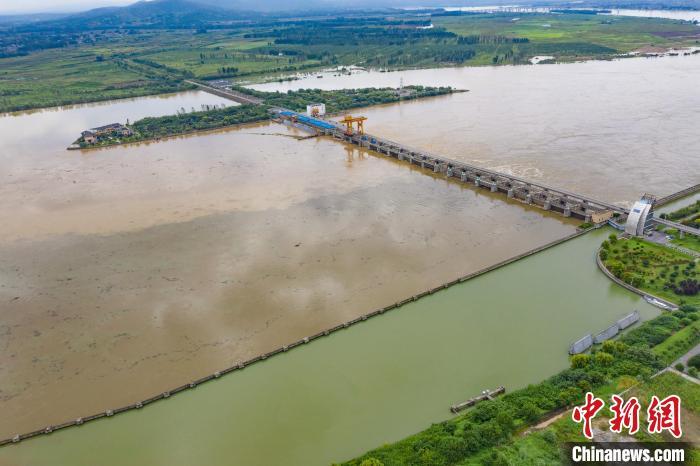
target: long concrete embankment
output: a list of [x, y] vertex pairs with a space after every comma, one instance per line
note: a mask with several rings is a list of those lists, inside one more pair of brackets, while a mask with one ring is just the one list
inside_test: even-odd
[[47, 426], [41, 429], [31, 432], [17, 435], [0, 441], [0, 446], [16, 443], [31, 438], [42, 435], [46, 435], [65, 428], [82, 425], [88, 422], [107, 417], [135, 409], [140, 409], [159, 400], [163, 400], [183, 391], [194, 388], [204, 383], [217, 379], [226, 374], [242, 370], [246, 367], [291, 350], [296, 347], [307, 344], [314, 340], [321, 338], [392, 310], [455, 285], [469, 280], [515, 262], [583, 235], [591, 230], [582, 230], [497, 263], [438, 286], [389, 305], [362, 315], [354, 319], [340, 324], [271, 351], [238, 363], [214, 373], [163, 392], [129, 405], [77, 418], [60, 424]]

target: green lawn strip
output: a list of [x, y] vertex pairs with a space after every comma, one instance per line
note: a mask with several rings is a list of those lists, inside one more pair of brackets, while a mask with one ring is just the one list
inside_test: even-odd
[[666, 364], [670, 364], [686, 353], [700, 343], [700, 321], [695, 321], [686, 327], [678, 331], [661, 343], [653, 348], [654, 353], [660, 357]]
[[678, 304], [689, 304], [696, 305], [700, 304], [700, 294], [698, 288], [696, 260], [691, 256], [667, 247], [638, 238], [622, 239], [618, 240], [615, 236], [615, 242], [611, 239], [603, 242], [601, 256], [607, 269], [618, 278], [637, 288]]
[[[607, 341], [593, 348], [591, 353], [571, 357], [571, 367], [538, 384], [511, 392], [493, 401], [480, 403], [463, 414], [430, 427], [424, 431], [402, 440], [373, 450], [344, 464], [361, 466], [365, 461], [376, 460], [385, 466], [406, 465], [489, 464], [507, 464], [508, 460], [500, 457], [499, 449], [505, 445], [512, 447], [513, 436], [538, 422], [552, 412], [580, 404], [586, 391], [594, 391], [597, 396], [605, 398], [648, 378], [667, 364], [651, 349], [698, 319], [698, 309], [687, 306], [681, 311], [663, 314], [640, 325], [621, 335], [617, 340]], [[541, 437], [553, 434], [539, 433], [516, 448], [503, 453], [504, 457], [512, 458], [533, 456], [532, 463], [516, 461], [515, 464], [537, 464], [537, 458], [555, 458], [558, 454], [551, 446], [556, 444], [553, 440], [573, 431], [569, 425], [561, 432], [554, 432], [553, 438]], [[576, 426], [577, 439], [581, 440], [580, 427]], [[541, 450], [543, 443], [548, 444]]]
[[677, 230], [673, 229], [667, 229], [666, 233], [675, 237], [671, 241], [672, 244], [699, 252], [700, 252], [700, 236], [685, 234], [683, 238], [680, 238]]

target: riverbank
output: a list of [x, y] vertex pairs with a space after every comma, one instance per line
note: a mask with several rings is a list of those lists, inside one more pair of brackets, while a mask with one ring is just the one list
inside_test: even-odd
[[286, 93], [266, 92], [244, 89], [240, 90], [259, 100], [261, 104], [246, 104], [189, 112], [183, 111], [173, 115], [143, 118], [125, 126], [132, 134], [125, 136], [117, 132], [100, 134], [95, 142], [87, 142], [85, 133], [70, 146], [67, 150], [84, 150], [159, 140], [166, 138], [225, 128], [231, 128], [242, 124], [262, 121], [269, 119], [274, 108], [285, 108], [301, 112], [306, 111], [308, 105], [319, 102], [324, 104], [327, 112], [331, 114], [355, 108], [413, 100], [446, 95], [462, 91], [447, 87], [408, 86], [400, 89], [386, 88], [370, 88], [327, 91], [316, 89], [306, 89]]
[[232, 372], [242, 370], [249, 366], [331, 334], [403, 306], [407, 304], [482, 275], [526, 258], [580, 236], [592, 230], [580, 231], [482, 269], [412, 296], [397, 302], [360, 316], [349, 321], [324, 330], [266, 353], [254, 357], [246, 361], [239, 362], [221, 370], [195, 380], [129, 405], [85, 416], [30, 432], [16, 435], [11, 438], [0, 439], [0, 447], [11, 443], [15, 443], [44, 434], [49, 434], [62, 429], [75, 426], [80, 426], [87, 422], [142, 408], [157, 401], [162, 400], [189, 389], [193, 389], [200, 385]]
[[607, 275], [612, 274], [618, 283], [621, 281], [637, 290], [642, 295], [648, 295], [666, 303], [676, 306], [685, 304], [700, 305], [700, 293], [697, 278], [697, 264], [694, 257], [677, 250], [639, 238], [618, 238], [612, 234], [609, 239], [603, 242], [598, 256]]
[[[266, 21], [260, 23], [254, 19], [242, 30], [234, 26], [231, 30], [217, 27], [195, 34], [186, 29], [142, 29], [136, 23], [128, 35], [113, 31], [95, 43], [93, 39], [80, 45], [41, 50], [0, 59], [0, 111], [10, 111], [153, 94], [189, 88], [185, 80], [234, 78], [239, 81], [263, 77], [278, 79], [312, 70], [357, 66], [375, 70], [470, 66], [528, 64], [533, 56], [553, 56], [559, 62], [593, 59], [608, 59], [637, 50], [652, 43], [661, 48], [695, 46], [697, 27], [672, 20], [568, 14], [507, 13], [457, 15], [435, 11], [432, 16], [416, 16], [409, 12], [386, 14], [370, 12], [355, 18], [339, 17], [335, 20], [313, 19], [302, 28], [293, 23], [271, 28]], [[21, 45], [28, 36], [18, 33], [4, 43]], [[126, 56], [116, 46], [119, 42], [130, 51]], [[406, 22], [404, 27], [395, 27], [397, 18]], [[421, 25], [434, 27], [422, 30]]]
[[[45, 462], [50, 457], [52, 464], [78, 466], [99, 463], [107, 466], [148, 461], [184, 465], [203, 460], [212, 465], [257, 464], [321, 465], [356, 456], [380, 443], [391, 442], [450, 417], [449, 406], [489, 387], [502, 385], [511, 391], [542, 380], [568, 366], [567, 347], [584, 331], [603, 327], [636, 307], [645, 321], [659, 312], [626, 290], [611, 285], [593, 264], [591, 252], [608, 232], [597, 229], [573, 240], [403, 306], [401, 312], [387, 312], [368, 321], [294, 349], [247, 368], [149, 406], [148, 410], [135, 410], [72, 429], [67, 429], [0, 449], [0, 460], [19, 465]], [[527, 366], [512, 354], [529, 354], [531, 361]], [[568, 306], [551, 306], [553, 299]], [[254, 423], [264, 430], [249, 428]], [[507, 282], [508, 293], [501, 292]]]
[[600, 254], [601, 248], [596, 253], [596, 262], [599, 268], [608, 278], [622, 287], [630, 291], [643, 297], [647, 296], [656, 300], [663, 305], [671, 309], [677, 308], [676, 304], [647, 292], [645, 292], [625, 282], [618, 278], [612, 273], [609, 271], [601, 259]]
[[[656, 354], [655, 349], [673, 336], [694, 323], [692, 319], [698, 319], [698, 308], [689, 309], [669, 315], [663, 315], [642, 324], [624, 333], [618, 338], [596, 346], [592, 355], [579, 355], [572, 357], [570, 368], [539, 383], [505, 395], [496, 400], [479, 405], [462, 415], [431, 427], [406, 439], [371, 451], [360, 457], [343, 464], [350, 466], [358, 466], [373, 459], [384, 466], [451, 464], [473, 461], [482, 465], [485, 458], [504, 458], [503, 453], [495, 449], [511, 444], [517, 431], [522, 431], [557, 412], [582, 402], [587, 391], [595, 391], [596, 395], [601, 396], [622, 379], [641, 379], [646, 380], [666, 366], [667, 362]], [[692, 338], [679, 340], [670, 361], [694, 347], [700, 340], [700, 333], [696, 332]], [[568, 441], [584, 441], [580, 431]], [[569, 423], [573, 428], [573, 421], [563, 418], [560, 422]]]

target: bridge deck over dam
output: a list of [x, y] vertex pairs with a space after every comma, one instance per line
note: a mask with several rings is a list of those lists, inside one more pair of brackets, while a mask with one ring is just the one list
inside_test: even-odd
[[593, 214], [609, 211], [623, 213], [629, 212], [622, 207], [575, 193], [518, 177], [454, 160], [373, 135], [356, 133], [347, 134], [344, 127], [332, 121], [312, 118], [289, 111], [283, 110], [277, 113], [282, 120], [291, 120], [311, 127], [322, 134], [354, 144], [411, 164], [443, 174], [448, 177], [457, 179], [491, 191], [504, 193], [510, 198], [532, 205], [536, 205], [546, 210], [558, 212], [567, 217], [573, 216], [591, 222]]

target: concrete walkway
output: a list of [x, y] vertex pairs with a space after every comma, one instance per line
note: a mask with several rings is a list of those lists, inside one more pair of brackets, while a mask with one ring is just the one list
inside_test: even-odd
[[693, 348], [685, 354], [679, 358], [671, 364], [671, 367], [673, 367], [678, 363], [680, 362], [687, 366], [687, 361], [692, 357], [698, 354], [700, 354], [700, 343]]

